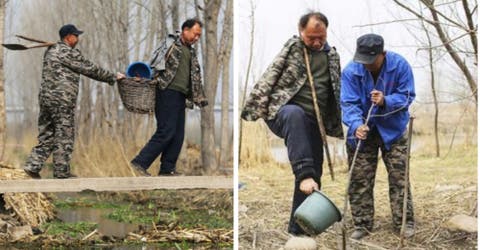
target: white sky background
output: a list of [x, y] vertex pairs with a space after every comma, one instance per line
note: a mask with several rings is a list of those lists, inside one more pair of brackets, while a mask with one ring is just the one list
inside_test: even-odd
[[[330, 45], [336, 47], [340, 55], [342, 68], [352, 59], [356, 44], [356, 39], [360, 36], [367, 33], [376, 33], [382, 35], [385, 41], [385, 49], [394, 51], [404, 56], [413, 67], [416, 84], [417, 100], [427, 101], [431, 100], [429, 71], [426, 62], [428, 55], [426, 51], [417, 52], [418, 44], [408, 31], [405, 22], [400, 22], [363, 27], [354, 27], [362, 25], [385, 22], [403, 18], [414, 18], [410, 14], [390, 0], [364, 0], [360, 1], [346, 0], [254, 0], [255, 10], [255, 34], [254, 55], [251, 73], [251, 77], [257, 80], [280, 50], [285, 42], [291, 37], [298, 34], [297, 25], [299, 18], [310, 10], [319, 11], [325, 14], [329, 20], [328, 35], [327, 39]], [[247, 66], [250, 37], [250, 0], [237, 1], [236, 15], [238, 15], [238, 21], [236, 37], [237, 45], [238, 75], [239, 88], [243, 89], [244, 77]], [[446, 68], [437, 70], [437, 79], [442, 79], [446, 82], [439, 83], [441, 88], [450, 93], [453, 91], [467, 96], [468, 92], [466, 83], [458, 84], [451, 84], [464, 79], [457, 67], [450, 59], [449, 55], [444, 55], [445, 63], [439, 64]], [[254, 81], [250, 77], [249, 88], [253, 86]], [[424, 36], [419, 30], [420, 35]]]

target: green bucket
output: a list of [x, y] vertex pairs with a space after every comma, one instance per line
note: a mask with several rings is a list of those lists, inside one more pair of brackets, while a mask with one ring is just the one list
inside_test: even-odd
[[340, 221], [342, 218], [341, 214], [339, 210], [335, 205], [326, 195], [319, 191], [315, 191], [304, 200], [304, 201], [296, 210], [294, 214], [295, 220], [300, 227], [307, 233], [311, 235], [316, 235], [321, 233], [336, 222]]

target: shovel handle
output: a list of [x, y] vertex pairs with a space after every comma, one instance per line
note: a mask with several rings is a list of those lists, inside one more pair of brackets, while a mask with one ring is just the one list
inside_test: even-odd
[[33, 48], [46, 47], [54, 45], [56, 43], [50, 42], [46, 42], [48, 43], [45, 43], [37, 45], [32, 46], [28, 46], [28, 48]]
[[31, 38], [21, 35], [15, 35], [16, 37], [29, 41], [41, 43], [49, 43], [49, 42], [37, 39]]

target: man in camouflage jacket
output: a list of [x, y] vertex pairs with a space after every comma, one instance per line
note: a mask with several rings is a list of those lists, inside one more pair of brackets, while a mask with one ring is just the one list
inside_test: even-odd
[[79, 30], [74, 25], [68, 24], [62, 27], [59, 31], [61, 40], [47, 49], [44, 55], [43, 61], [42, 80], [39, 95], [40, 110], [38, 124], [39, 133], [38, 138], [38, 144], [32, 150], [24, 167], [25, 172], [34, 178], [40, 178], [39, 172], [40, 172], [46, 159], [53, 153], [54, 172], [53, 174], [55, 178], [64, 178], [75, 177], [70, 171], [70, 162], [74, 146], [75, 126], [75, 111], [79, 85], [80, 73], [95, 80], [106, 82], [110, 85], [114, 84], [116, 79], [124, 78], [124, 75], [119, 73], [115, 74], [107, 70], [101, 68], [83, 57], [80, 51], [74, 48], [78, 41], [78, 36], [84, 32]]
[[[182, 42], [179, 34], [169, 34], [165, 39], [165, 40], [154, 52], [150, 64], [154, 72], [155, 79], [154, 80], [158, 85], [158, 87], [162, 90], [166, 89], [172, 81], [178, 68], [181, 55]], [[193, 46], [189, 46], [190, 54], [191, 52], [190, 73], [191, 88], [187, 96], [186, 95], [189, 109], [194, 107], [190, 104], [194, 104], [199, 107], [203, 107], [207, 105], [207, 101], [203, 89], [201, 71], [196, 52]]]
[[156, 96], [155, 113], [157, 124], [157, 129], [151, 138], [139, 153], [131, 162], [131, 167], [139, 174], [145, 176], [151, 175], [146, 171], [157, 157], [162, 153], [159, 175], [163, 175], [167, 176], [178, 175], [176, 168], [176, 163], [183, 144], [185, 127], [185, 109], [187, 105], [193, 108], [192, 103], [200, 107], [204, 107], [208, 104], [203, 91], [200, 67], [195, 50], [192, 45], [198, 41], [201, 35], [202, 27], [202, 23], [196, 19], [188, 19], [182, 25], [182, 31], [180, 35], [169, 35], [159, 48], [154, 51], [150, 65], [154, 70], [154, 78], [152, 81], [158, 85]]
[[304, 55], [305, 46], [309, 52], [310, 64], [320, 109], [327, 134], [339, 138], [343, 138], [339, 101], [340, 79], [340, 60], [335, 48], [329, 46], [326, 40], [326, 32], [328, 25], [328, 20], [322, 13], [314, 12], [302, 16], [299, 23], [300, 38], [295, 36], [289, 40], [256, 84], [246, 102], [241, 115], [243, 119], [251, 121], [261, 118], [265, 120], [272, 132], [285, 140], [289, 158], [295, 178], [295, 185], [291, 215], [288, 232], [295, 235], [306, 234], [293, 219], [293, 214], [296, 209], [313, 190], [320, 188], [320, 178], [322, 174], [323, 152], [323, 144], [313, 109], [312, 95], [308, 80]]

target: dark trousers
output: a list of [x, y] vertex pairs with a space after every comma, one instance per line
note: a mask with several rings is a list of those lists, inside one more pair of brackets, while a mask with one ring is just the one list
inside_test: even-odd
[[[272, 132], [278, 136], [283, 138], [288, 151], [288, 157], [294, 171], [300, 166], [306, 166], [315, 168], [315, 176], [314, 180], [320, 185], [320, 178], [322, 174], [323, 154], [323, 144], [315, 117], [306, 114], [302, 108], [296, 105], [288, 104], [281, 107], [275, 118], [266, 122]], [[301, 180], [295, 177], [295, 183], [291, 213], [288, 232], [297, 235], [306, 234], [294, 220], [293, 215], [298, 206], [309, 196], [300, 191], [299, 187]]]
[[166, 89], [164, 90], [157, 89], [156, 95], [155, 116], [157, 124], [157, 129], [148, 142], [139, 153], [131, 162], [147, 169], [148, 169], [155, 159], [162, 153], [161, 159], [160, 172], [167, 173], [175, 170], [176, 166], [176, 162], [180, 153], [183, 144], [185, 129], [185, 96], [183, 93], [173, 90]]

